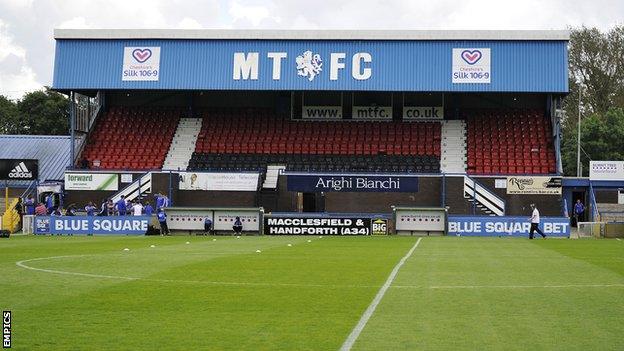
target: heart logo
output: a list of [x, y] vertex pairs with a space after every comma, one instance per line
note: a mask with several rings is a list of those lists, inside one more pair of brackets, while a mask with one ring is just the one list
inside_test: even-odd
[[475, 64], [481, 59], [482, 55], [481, 51], [477, 50], [471, 50], [473, 51], [468, 50], [464, 50], [461, 54], [462, 59], [467, 63], [470, 65], [474, 65]]
[[137, 49], [133, 50], [132, 55], [137, 62], [142, 63], [146, 62], [152, 55], [152, 51], [149, 49]]

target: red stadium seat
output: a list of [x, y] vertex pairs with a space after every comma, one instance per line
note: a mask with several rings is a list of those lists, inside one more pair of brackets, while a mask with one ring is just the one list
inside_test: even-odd
[[[467, 161], [469, 169], [475, 165], [490, 166], [490, 170], [495, 173], [497, 164], [501, 173], [518, 174], [553, 173], [555, 169], [555, 157], [550, 123], [542, 111], [523, 109], [508, 110], [498, 109], [482, 109], [478, 110], [465, 110], [467, 135]], [[483, 174], [490, 174], [487, 169], [483, 169]], [[546, 168], [550, 172], [543, 172]], [[476, 173], [480, 173], [478, 168]]]
[[[83, 152], [83, 156], [89, 160], [101, 160], [99, 169], [143, 169], [160, 168], [168, 150], [182, 110], [176, 109], [166, 111], [166, 120], [153, 116], [161, 113], [165, 117], [165, 111], [153, 110], [153, 114], [149, 114], [137, 107], [111, 107], [109, 111], [101, 116], [89, 138], [88, 143]], [[205, 145], [198, 143], [198, 147], [202, 149]], [[158, 164], [154, 165], [154, 160], [158, 160]]]
[[[203, 124], [193, 151], [200, 154], [238, 154], [341, 155], [346, 156], [387, 154], [395, 157], [440, 156], [441, 124], [437, 122], [416, 122], [406, 123], [398, 121], [384, 122], [359, 121], [341, 122], [318, 122], [294, 121], [274, 114], [269, 109], [257, 108], [208, 108], [197, 112], [203, 116]], [[161, 168], [183, 110], [174, 108], [140, 107], [127, 107], [111, 106], [108, 111], [99, 119], [82, 154], [90, 161], [100, 160], [102, 169], [146, 169]]]

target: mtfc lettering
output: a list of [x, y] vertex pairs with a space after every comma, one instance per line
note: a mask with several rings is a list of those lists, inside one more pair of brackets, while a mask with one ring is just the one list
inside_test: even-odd
[[[272, 80], [280, 80], [282, 77], [282, 60], [288, 60], [288, 54], [285, 52], [269, 52], [265, 55], [258, 52], [234, 52], [233, 57], [233, 80], [259, 80], [260, 64], [263, 61], [272, 61], [264, 63], [271, 67]], [[324, 71], [322, 55], [311, 50], [304, 50], [295, 60], [297, 72], [296, 75], [307, 78], [310, 82]], [[371, 78], [372, 74], [372, 69], [370, 66], [373, 60], [372, 54], [365, 52], [357, 52], [351, 56], [351, 77], [355, 80], [367, 80]], [[339, 79], [340, 71], [346, 68], [347, 53], [342, 52], [335, 52], [329, 54], [329, 80], [334, 81]]]

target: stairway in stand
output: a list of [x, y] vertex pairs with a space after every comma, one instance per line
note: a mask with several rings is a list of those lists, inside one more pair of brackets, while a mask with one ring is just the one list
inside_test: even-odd
[[466, 125], [464, 120], [446, 120], [442, 122], [441, 139], [440, 169], [442, 173], [466, 173], [466, 162], [467, 158], [466, 153]]
[[286, 169], [286, 165], [270, 165], [267, 167], [267, 171], [265, 179], [262, 188], [265, 189], [276, 189], [278, 184], [279, 176], [280, 173]]
[[163, 170], [186, 170], [195, 148], [198, 136], [202, 126], [202, 118], [181, 118], [177, 128], [170, 147], [163, 165]]

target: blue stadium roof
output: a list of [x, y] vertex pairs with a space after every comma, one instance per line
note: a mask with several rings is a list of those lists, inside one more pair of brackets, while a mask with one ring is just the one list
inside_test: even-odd
[[345, 91], [446, 92], [517, 92], [566, 94], [568, 90], [568, 47], [569, 33], [565, 31], [272, 31], [170, 30], [120, 30], [55, 30], [56, 48], [53, 88], [61, 91], [102, 90], [220, 90]]
[[[70, 136], [41, 136], [19, 135], [0, 135], [0, 158], [7, 159], [35, 159], [39, 160], [39, 181], [54, 180], [63, 180], [63, 175], [66, 168], [70, 163], [70, 149], [71, 147]], [[27, 185], [29, 181], [10, 181], [9, 186], [20, 186]]]

